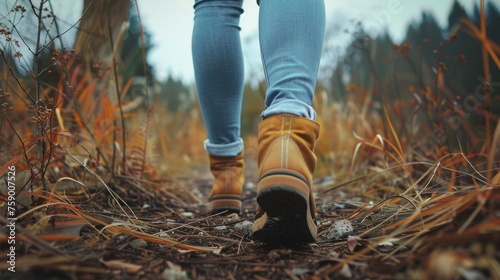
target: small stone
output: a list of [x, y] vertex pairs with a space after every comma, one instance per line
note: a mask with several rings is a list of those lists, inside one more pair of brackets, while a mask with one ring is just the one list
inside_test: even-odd
[[191, 218], [195, 215], [191, 212], [184, 212], [180, 214], [182, 215], [182, 216], [186, 218]]
[[168, 268], [163, 271], [162, 276], [163, 279], [168, 280], [174, 279], [177, 280], [187, 280], [189, 279], [186, 272]]
[[117, 238], [119, 242], [120, 240], [120, 242], [125, 240], [128, 236], [126, 235], [119, 235]]
[[342, 220], [337, 220], [330, 226], [328, 235], [327, 236], [328, 239], [339, 239], [343, 237], [347, 236], [353, 232], [353, 228], [352, 224], [349, 220], [345, 219], [340, 219]]
[[256, 188], [257, 185], [253, 182], [249, 182], [247, 183], [246, 184], [245, 189], [251, 190]]
[[187, 271], [182, 271], [182, 268], [177, 264], [167, 261], [167, 263], [168, 267], [162, 272], [161, 279], [170, 280], [189, 280], [189, 278], [186, 272]]
[[223, 226], [218, 226], [214, 228], [214, 231], [223, 231], [227, 230], [227, 226], [221, 225]]
[[236, 224], [234, 228], [238, 231], [248, 236], [250, 236], [252, 233], [252, 227], [253, 223], [249, 221], [245, 220], [245, 221], [240, 222]]
[[148, 246], [147, 242], [141, 239], [136, 239], [131, 242], [130, 241], [130, 246], [136, 249], [139, 248], [143, 248]]
[[310, 269], [306, 268], [293, 268], [292, 271], [293, 274], [300, 277], [303, 277], [304, 275], [313, 272]]

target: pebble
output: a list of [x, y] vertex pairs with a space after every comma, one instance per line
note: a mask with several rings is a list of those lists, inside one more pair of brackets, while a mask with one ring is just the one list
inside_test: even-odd
[[328, 239], [339, 239], [343, 237], [347, 236], [352, 233], [353, 233], [353, 228], [352, 224], [349, 220], [345, 219], [339, 219], [341, 220], [337, 220], [330, 226], [328, 235], [327, 236]]
[[176, 269], [168, 268], [164, 270], [162, 274], [162, 279], [169, 280], [189, 280], [189, 278], [186, 272], [187, 271], [183, 271]]
[[227, 228], [227, 226], [221, 225], [223, 226], [218, 226], [214, 228], [214, 231], [225, 231]]
[[245, 221], [240, 222], [235, 225], [234, 228], [238, 231], [248, 236], [252, 235], [252, 227], [253, 223], [249, 221], [245, 220]]
[[182, 216], [186, 218], [190, 218], [194, 217], [194, 214], [191, 212], [185, 212], [181, 213]]
[[148, 246], [147, 242], [141, 239], [136, 239], [131, 242], [130, 241], [130, 246], [137, 249], [138, 248], [143, 248]]

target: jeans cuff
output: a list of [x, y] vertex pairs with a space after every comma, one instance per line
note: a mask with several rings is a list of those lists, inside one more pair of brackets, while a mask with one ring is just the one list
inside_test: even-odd
[[243, 150], [243, 141], [240, 137], [236, 142], [234, 142], [226, 144], [216, 144], [210, 143], [208, 139], [204, 141], [204, 147], [207, 152], [211, 155], [216, 156], [227, 157], [236, 156], [242, 152]]
[[315, 121], [317, 117], [315, 110], [309, 105], [301, 101], [295, 100], [288, 101], [282, 101], [272, 105], [264, 110], [261, 114], [263, 118], [271, 117], [269, 116], [280, 114], [290, 114], [299, 116], [310, 119]]

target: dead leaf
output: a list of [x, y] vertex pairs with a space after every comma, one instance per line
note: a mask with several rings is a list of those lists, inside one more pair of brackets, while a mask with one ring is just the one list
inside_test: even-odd
[[344, 264], [339, 272], [340, 275], [348, 279], [351, 279], [352, 277], [352, 272], [348, 264]]
[[356, 236], [351, 236], [350, 234], [347, 238], [347, 246], [352, 253], [357, 245], [361, 245], [358, 241], [362, 240], [362, 239]]

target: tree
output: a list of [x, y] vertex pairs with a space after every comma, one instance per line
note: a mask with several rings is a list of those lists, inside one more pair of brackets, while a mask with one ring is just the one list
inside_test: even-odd
[[176, 80], [170, 75], [162, 85], [161, 90], [162, 94], [158, 97], [160, 100], [161, 106], [165, 107], [172, 112], [176, 112], [182, 108], [188, 109], [194, 106], [190, 104], [189, 91], [188, 87], [185, 86], [181, 80]]
[[460, 26], [460, 20], [463, 18], [468, 18], [467, 14], [463, 6], [456, 0], [454, 0], [452, 8], [448, 17], [448, 29], [447, 27], [448, 32], [456, 33], [458, 30]]
[[438, 48], [443, 39], [442, 32], [440, 27], [432, 13], [424, 11], [421, 16], [421, 20], [418, 24], [417, 22], [410, 25], [407, 35], [403, 42], [411, 46], [413, 50], [409, 54], [409, 58], [415, 63], [415, 67], [417, 71], [418, 78], [425, 81], [432, 81], [434, 75], [432, 68], [437, 66], [439, 58], [434, 51]]
[[93, 64], [102, 61], [108, 65], [112, 60], [112, 54], [110, 34], [115, 45], [115, 49], [120, 50], [121, 42], [119, 37], [123, 32], [123, 27], [128, 18], [130, 7], [130, 0], [102, 0], [98, 1], [88, 0], [84, 0], [83, 13], [76, 38], [74, 48], [83, 60], [87, 69], [91, 69]]

